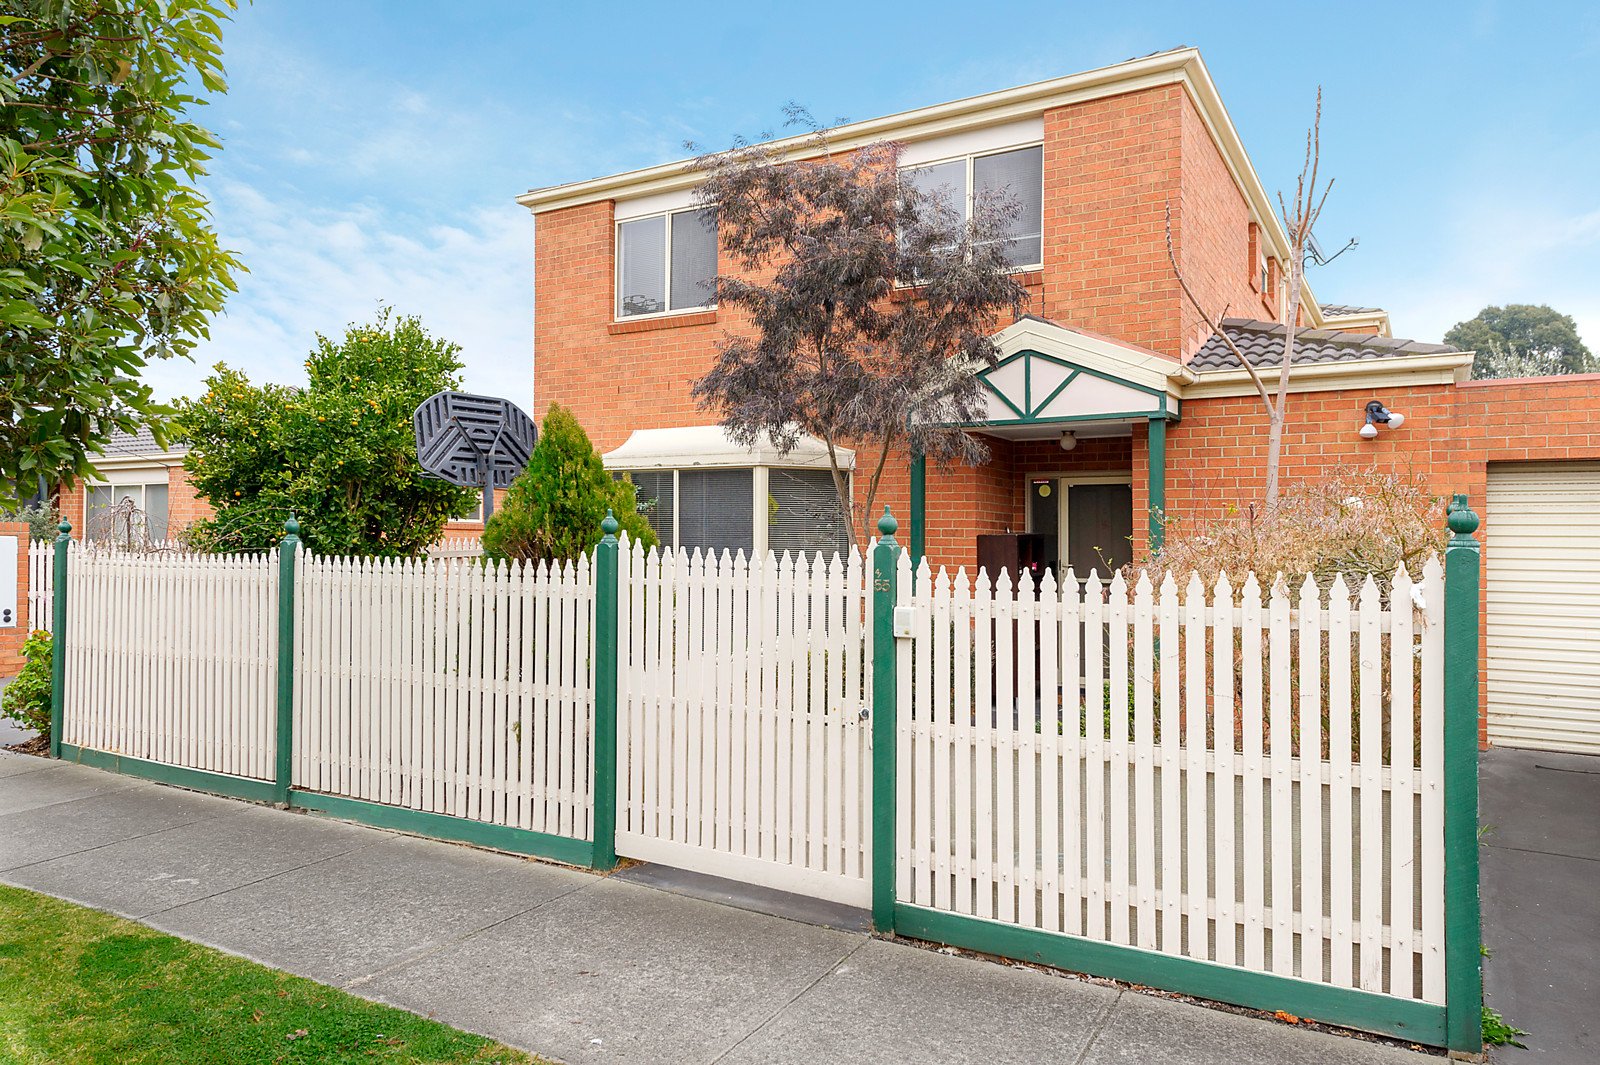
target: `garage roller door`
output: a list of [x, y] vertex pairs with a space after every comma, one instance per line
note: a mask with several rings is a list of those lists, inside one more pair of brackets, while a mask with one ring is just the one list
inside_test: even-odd
[[1600, 462], [1491, 467], [1488, 476], [1486, 536], [1488, 732], [1492, 743], [1600, 755]]

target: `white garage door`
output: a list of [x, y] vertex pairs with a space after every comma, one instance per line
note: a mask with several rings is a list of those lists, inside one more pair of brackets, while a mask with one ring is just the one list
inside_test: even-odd
[[1600, 463], [1573, 463], [1489, 468], [1486, 532], [1488, 730], [1491, 742], [1511, 746], [1600, 754]]

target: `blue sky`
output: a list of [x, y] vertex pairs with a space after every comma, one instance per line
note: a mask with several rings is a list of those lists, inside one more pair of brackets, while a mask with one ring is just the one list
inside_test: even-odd
[[1397, 334], [1432, 340], [1489, 302], [1547, 302], [1575, 316], [1589, 343], [1600, 346], [1600, 32], [1600, 7], [1548, 3], [1220, 4], [1169, 3], [923, 4], [560, 5], [466, 0], [453, 4], [407, 0], [261, 0], [239, 11], [224, 40], [231, 91], [201, 115], [225, 142], [206, 182], [221, 235], [251, 269], [194, 361], [153, 365], [147, 376], [162, 396], [188, 395], [219, 358], [262, 380], [297, 381], [314, 332], [335, 333], [386, 301], [463, 346], [468, 387], [532, 404], [532, 219], [512, 199], [523, 190], [681, 158], [685, 139], [713, 148], [776, 126], [785, 101], [802, 102], [821, 118], [862, 119], [1082, 70], [1179, 45], [1198, 45], [1269, 192], [1293, 183], [1318, 83], [1324, 87], [1323, 167], [1338, 179], [1318, 232], [1329, 250], [1356, 236], [1361, 246], [1311, 276], [1319, 299], [1390, 307]]

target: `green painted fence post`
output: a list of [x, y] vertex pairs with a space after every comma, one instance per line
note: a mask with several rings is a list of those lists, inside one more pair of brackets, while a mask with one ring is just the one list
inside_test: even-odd
[[68, 555], [71, 542], [71, 523], [63, 520], [58, 527], [58, 536], [54, 542], [54, 556], [52, 572], [52, 657], [51, 724], [49, 753], [52, 758], [60, 758], [65, 712], [66, 645], [68, 624], [67, 605]]
[[899, 594], [897, 579], [900, 548], [894, 536], [898, 526], [887, 505], [877, 527], [881, 536], [873, 553], [872, 614], [871, 619], [873, 640], [871, 730], [872, 756], [872, 919], [875, 931], [893, 934], [895, 909], [897, 767], [896, 750], [897, 672], [893, 617]]
[[292, 778], [295, 641], [295, 576], [299, 523], [292, 513], [284, 523], [285, 534], [279, 546], [277, 685], [274, 778], [276, 803], [288, 805]]
[[595, 560], [596, 595], [594, 632], [595, 698], [593, 778], [591, 791], [593, 807], [592, 826], [593, 847], [592, 868], [609, 871], [617, 864], [615, 850], [617, 746], [618, 630], [618, 523], [609, 509], [602, 525], [603, 537], [596, 549]]
[[1449, 1050], [1473, 1056], [1482, 1052], [1481, 912], [1479, 890], [1479, 814], [1478, 763], [1480, 600], [1480, 548], [1473, 534], [1479, 526], [1479, 518], [1469, 507], [1466, 495], [1457, 495], [1448, 510], [1447, 524], [1452, 533], [1445, 556], [1444, 661], [1444, 784], [1446, 1027]]

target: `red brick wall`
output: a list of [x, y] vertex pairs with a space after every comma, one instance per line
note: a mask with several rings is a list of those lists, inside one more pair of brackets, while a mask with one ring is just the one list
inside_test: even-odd
[[15, 677], [22, 667], [21, 648], [34, 621], [28, 616], [29, 579], [28, 562], [30, 531], [27, 523], [0, 523], [0, 536], [16, 536], [18, 543], [16, 586], [17, 590], [15, 625], [9, 628], [0, 628], [0, 677]]
[[1182, 88], [1166, 86], [1053, 109], [1044, 115], [1044, 261], [1041, 311], [1044, 316], [1173, 355], [1179, 355], [1178, 309], [1181, 296], [1165, 250], [1166, 205], [1173, 204], [1175, 236], [1181, 232]]
[[[1217, 320], [1225, 316], [1277, 319], [1278, 307], [1260, 286], [1255, 261], [1261, 250], [1252, 234], [1249, 207], [1192, 100], [1185, 93], [1181, 97], [1182, 172], [1179, 204], [1173, 208], [1175, 245], [1187, 282], [1208, 315]], [[1185, 359], [1203, 344], [1211, 331], [1197, 310], [1186, 298], [1179, 308], [1183, 355]]]

